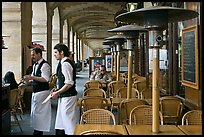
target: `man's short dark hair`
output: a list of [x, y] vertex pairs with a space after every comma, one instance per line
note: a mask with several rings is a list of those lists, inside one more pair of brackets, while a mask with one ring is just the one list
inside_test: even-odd
[[37, 55], [39, 52], [42, 57], [42, 49], [37, 47], [38, 48], [33, 48], [32, 51], [34, 51]]
[[56, 49], [60, 52], [64, 51], [62, 52], [64, 52], [64, 56], [68, 57], [70, 55], [68, 47], [64, 44], [60, 43], [56, 44], [54, 47], [54, 49]]
[[105, 71], [106, 69], [105, 65], [101, 65], [101, 67], [105, 68]]

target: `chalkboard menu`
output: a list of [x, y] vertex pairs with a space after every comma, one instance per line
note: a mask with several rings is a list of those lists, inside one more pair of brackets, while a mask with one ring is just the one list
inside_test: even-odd
[[182, 30], [182, 84], [186, 86], [192, 87], [193, 88], [198, 89], [198, 41], [197, 43], [198, 39], [197, 25]]

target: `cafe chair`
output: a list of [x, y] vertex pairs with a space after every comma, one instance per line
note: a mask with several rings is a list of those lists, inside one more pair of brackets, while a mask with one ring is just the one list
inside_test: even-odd
[[142, 77], [139, 78], [135, 81], [133, 82], [132, 87], [136, 88], [139, 92], [141, 94], [147, 87], [146, 83], [146, 79], [145, 79]]
[[23, 132], [17, 116], [18, 106], [18, 102], [19, 104], [18, 100], [18, 96], [20, 92], [20, 90], [18, 89], [12, 89], [14, 90], [10, 90], [9, 101], [9, 107], [11, 112], [11, 116], [12, 116], [19, 127], [21, 132]]
[[[129, 118], [129, 124], [132, 125], [152, 125], [152, 106], [146, 105], [140, 105], [136, 107], [131, 110]], [[160, 112], [159, 113], [160, 124], [163, 125], [163, 118]]]
[[112, 98], [116, 97], [116, 93], [118, 89], [122, 87], [126, 87], [126, 84], [122, 81], [111, 81], [110, 84], [109, 82], [107, 87], [110, 97], [114, 97]]
[[56, 85], [57, 77], [55, 73], [53, 73], [50, 78], [49, 83], [49, 88], [50, 90], [54, 88], [55, 86], [56, 88]]
[[91, 88], [102, 88], [102, 83], [101, 85], [100, 81], [96, 80], [90, 80], [88, 81], [84, 84], [85, 88], [85, 90]]
[[152, 88], [151, 87], [143, 89], [140, 93], [140, 99], [152, 99]]
[[25, 107], [24, 97], [24, 93], [26, 88], [26, 85], [24, 84], [20, 84], [18, 87], [19, 93], [17, 98], [18, 102], [18, 109], [20, 110], [21, 114], [24, 114], [23, 110]]
[[95, 97], [102, 97], [106, 98], [106, 93], [103, 89], [97, 88], [88, 88], [90, 89], [86, 89], [83, 94], [83, 97], [87, 96], [92, 97], [90, 96]]
[[88, 110], [82, 114], [80, 121], [80, 124], [101, 124], [116, 125], [116, 122], [114, 114], [108, 110], [104, 109], [91, 109], [89, 110]]
[[182, 120], [182, 125], [202, 125], [202, 111], [200, 110], [192, 110], [187, 112], [183, 115]]
[[131, 99], [126, 99], [122, 101], [121, 102], [119, 108], [119, 121], [120, 125], [122, 123], [127, 124], [129, 123], [129, 119], [130, 113], [133, 108], [138, 106], [141, 105], [148, 105], [148, 102], [147, 101], [135, 98], [129, 98]]
[[164, 122], [164, 124], [175, 124], [177, 125], [181, 116], [183, 108], [183, 105], [180, 99], [174, 96], [163, 96], [165, 97], [160, 97], [160, 110], [162, 114]]
[[[127, 98], [127, 87], [122, 87], [118, 89], [116, 93], [116, 97], [121, 98]], [[138, 90], [134, 88], [132, 88], [131, 92], [132, 90], [130, 98], [140, 98], [140, 95]]]
[[106, 98], [100, 97], [83, 97], [81, 101], [81, 110], [80, 108], [81, 114], [90, 109], [97, 109], [95, 108], [102, 109], [107, 109], [108, 105], [108, 100]]
[[111, 131], [107, 129], [108, 130], [91, 130], [82, 132], [80, 135], [124, 135], [116, 131]]

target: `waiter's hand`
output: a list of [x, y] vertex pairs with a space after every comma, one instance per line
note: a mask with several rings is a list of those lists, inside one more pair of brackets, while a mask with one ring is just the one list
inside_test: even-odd
[[33, 79], [32, 76], [28, 75], [26, 75], [22, 78], [24, 79], [26, 83], [30, 83], [28, 82]]
[[57, 99], [57, 98], [59, 94], [60, 93], [56, 92], [57, 90], [58, 89], [54, 88], [52, 89], [50, 94], [51, 94], [52, 99]]

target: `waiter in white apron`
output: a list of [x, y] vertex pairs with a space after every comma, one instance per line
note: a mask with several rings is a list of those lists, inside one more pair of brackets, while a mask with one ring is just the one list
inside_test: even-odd
[[59, 64], [58, 64], [56, 73], [57, 77], [57, 89], [53, 89], [51, 95], [53, 99], [59, 98], [58, 99], [58, 103], [56, 119], [55, 123], [56, 135], [73, 135], [74, 130], [77, 123], [76, 112], [77, 96], [76, 98], [77, 93], [76, 88], [76, 69], [74, 63], [69, 57], [71, 53], [68, 49], [66, 45], [62, 44], [56, 44], [54, 48], [54, 55], [57, 60], [59, 60]]
[[49, 85], [48, 83], [50, 76], [50, 67], [48, 63], [42, 58], [42, 50], [39, 48], [33, 48], [31, 52], [31, 57], [35, 63], [33, 66], [33, 70], [31, 76], [30, 75], [26, 75], [24, 76], [24, 80], [28, 81], [32, 81], [33, 89], [31, 103], [31, 120], [30, 118], [31, 125], [34, 129], [33, 135], [43, 135], [43, 132], [48, 132], [50, 131], [51, 121], [51, 102], [50, 100], [43, 104], [42, 103], [50, 93], [49, 89]]

